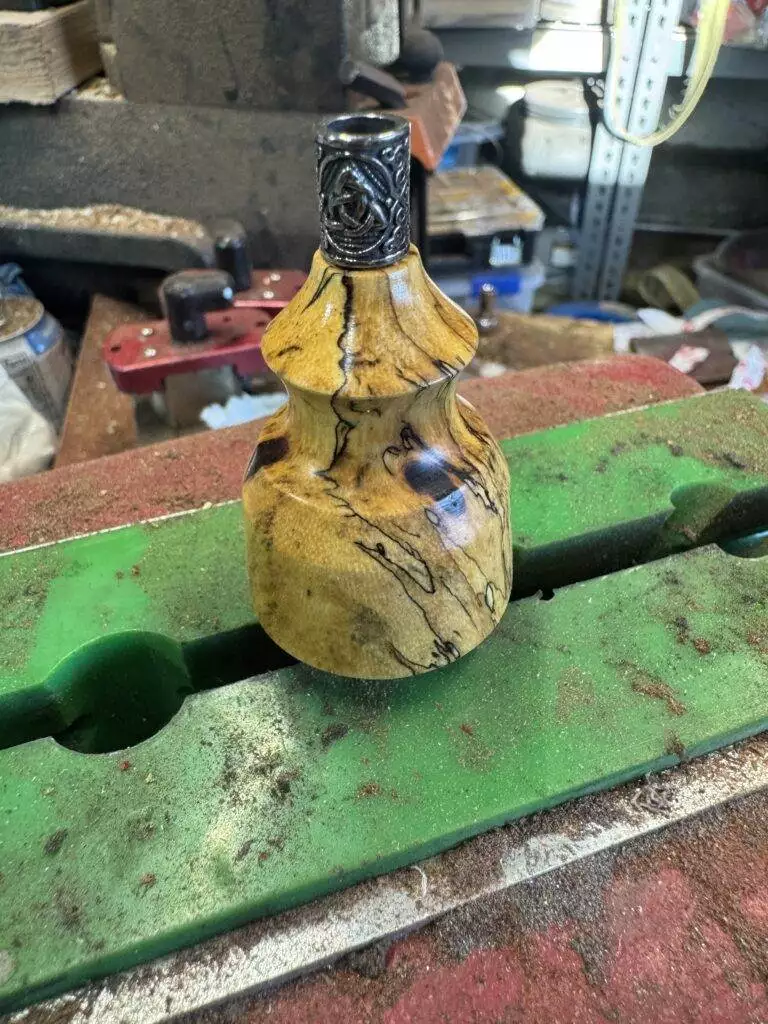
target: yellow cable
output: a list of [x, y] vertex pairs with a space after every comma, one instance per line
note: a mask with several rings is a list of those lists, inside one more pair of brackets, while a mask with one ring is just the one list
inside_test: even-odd
[[626, 18], [626, 0], [616, 0], [614, 16], [613, 49], [605, 97], [605, 125], [614, 136], [627, 143], [638, 146], [654, 146], [671, 138], [687, 121], [695, 109], [712, 75], [723, 39], [730, 0], [703, 0], [691, 64], [691, 72], [681, 103], [673, 108], [674, 116], [666, 126], [646, 135], [635, 135], [618, 126], [614, 116], [618, 112], [610, 106], [616, 93], [616, 79], [619, 73], [620, 62], [618, 58], [622, 51], [623, 35]]

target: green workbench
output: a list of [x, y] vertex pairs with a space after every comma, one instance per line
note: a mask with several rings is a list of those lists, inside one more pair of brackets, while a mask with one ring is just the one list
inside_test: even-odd
[[292, 662], [252, 621], [244, 568], [240, 506], [234, 503], [4, 555], [0, 564], [0, 1010], [16, 1007], [437, 852], [507, 820], [675, 763], [763, 729], [768, 721], [768, 568], [759, 544], [740, 540], [768, 527], [768, 408], [750, 396], [736, 392], [694, 398], [504, 441], [511, 472], [517, 596], [491, 639], [459, 662], [423, 677], [372, 683], [334, 677]]

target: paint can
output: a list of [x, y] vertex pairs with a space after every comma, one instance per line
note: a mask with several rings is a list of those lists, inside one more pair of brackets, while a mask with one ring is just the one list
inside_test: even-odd
[[40, 301], [30, 295], [11, 295], [0, 298], [0, 364], [29, 400], [33, 407], [58, 429], [63, 421], [72, 373], [72, 366], [60, 323], [48, 313]]

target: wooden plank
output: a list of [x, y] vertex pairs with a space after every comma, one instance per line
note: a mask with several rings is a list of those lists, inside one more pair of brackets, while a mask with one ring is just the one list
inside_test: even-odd
[[117, 56], [117, 48], [113, 42], [100, 41], [99, 48], [104, 72], [109, 83], [116, 91], [122, 93], [122, 88], [119, 70], [119, 64]]
[[102, 358], [101, 351], [102, 342], [110, 330], [124, 323], [146, 319], [146, 315], [139, 307], [98, 294], [93, 299], [78, 359], [58, 453], [55, 463], [56, 467], [77, 463], [126, 450], [136, 445], [136, 425], [132, 398], [118, 390]]
[[515, 370], [520, 370], [559, 363], [609, 357], [613, 351], [613, 329], [611, 324], [541, 314], [529, 315], [497, 310], [498, 326], [487, 334], [481, 335], [474, 367], [480, 373], [482, 362], [494, 362]]
[[23, 102], [34, 104], [50, 104], [102, 68], [98, 45], [93, 0], [79, 0], [60, 8], [38, 11], [0, 11], [0, 103]]

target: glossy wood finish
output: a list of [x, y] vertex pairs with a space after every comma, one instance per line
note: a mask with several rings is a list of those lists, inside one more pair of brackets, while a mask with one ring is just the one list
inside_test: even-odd
[[384, 269], [346, 270], [330, 264], [317, 252], [307, 282], [288, 307], [271, 324], [262, 343], [266, 362], [284, 379], [291, 401], [265, 425], [247, 472], [244, 490], [248, 562], [255, 611], [267, 632], [283, 649], [313, 666], [344, 675], [366, 678], [402, 677], [446, 665], [472, 649], [490, 633], [505, 610], [512, 582], [507, 462], [476, 411], [455, 393], [455, 377], [473, 356], [478, 339], [473, 321], [430, 282], [414, 246], [402, 261]]

